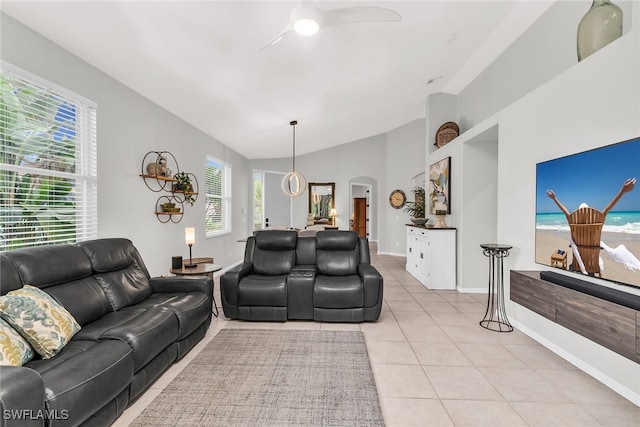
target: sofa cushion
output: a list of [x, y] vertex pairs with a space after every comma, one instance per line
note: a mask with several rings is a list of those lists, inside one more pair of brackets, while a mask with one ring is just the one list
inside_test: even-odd
[[315, 265], [316, 261], [316, 241], [315, 237], [299, 237], [298, 239], [296, 251], [296, 265]]
[[316, 250], [341, 251], [346, 251], [355, 249], [359, 239], [358, 234], [352, 231], [338, 231], [332, 230], [320, 232], [316, 235]]
[[[150, 300], [143, 303], [128, 307], [120, 311], [110, 313], [82, 328], [72, 341], [78, 340], [97, 341], [108, 339], [120, 339], [129, 343], [136, 352], [136, 373], [145, 364], [145, 360], [151, 360], [165, 347], [175, 340], [177, 336], [191, 326], [193, 320], [189, 317], [189, 322], [180, 324], [179, 319], [170, 309], [155, 305]], [[147, 357], [143, 354], [145, 350], [149, 350]], [[162, 335], [157, 338], [154, 334]], [[129, 331], [134, 335], [127, 335]], [[155, 325], [159, 328], [154, 329]]]
[[341, 309], [352, 308], [362, 308], [364, 303], [364, 293], [362, 283], [359, 276], [355, 275], [343, 276], [330, 276], [318, 275], [314, 284], [313, 299], [313, 306], [317, 308]]
[[136, 304], [144, 300], [152, 294], [152, 288], [148, 278], [137, 264], [133, 264], [123, 269], [97, 274], [95, 278], [104, 291], [111, 304], [113, 310], [116, 311], [128, 306]]
[[0, 295], [3, 295], [13, 290], [22, 288], [24, 284], [20, 276], [20, 273], [17, 267], [7, 255], [10, 252], [0, 252]]
[[9, 366], [0, 366], [0, 412], [2, 415], [1, 427], [44, 427], [44, 421], [35, 417], [10, 417], [10, 413], [31, 414], [43, 413], [45, 409], [44, 400], [44, 386], [41, 376], [33, 370], [25, 367]]
[[271, 250], [275, 251], [292, 250], [296, 250], [297, 236], [297, 232], [288, 230], [271, 230], [267, 231], [260, 231], [255, 233], [256, 248], [263, 250]]
[[25, 366], [37, 371], [43, 379], [45, 390], [46, 408], [60, 414], [66, 414], [67, 420], [59, 419], [51, 425], [80, 425], [123, 391], [128, 388], [133, 378], [133, 351], [125, 342], [118, 340], [107, 340], [99, 342], [78, 340], [71, 342], [59, 354], [48, 360], [33, 360]]
[[283, 307], [287, 307], [287, 281], [288, 275], [272, 276], [267, 276], [256, 274], [252, 274], [241, 279], [238, 286], [238, 302], [240, 306], [256, 306]]
[[[91, 263], [83, 250], [75, 245], [57, 245], [27, 248], [8, 251], [1, 254], [16, 269], [22, 285], [29, 284], [40, 288], [86, 277], [92, 275]], [[3, 272], [2, 279], [8, 279]], [[2, 283], [3, 289], [9, 285]], [[2, 263], [2, 268], [5, 269], [5, 263]], [[14, 289], [18, 287], [13, 284]]]
[[33, 286], [25, 285], [22, 289], [11, 291], [7, 295], [0, 297], [0, 316], [19, 332], [44, 359], [50, 358], [60, 351], [73, 336], [80, 330], [80, 326], [69, 312], [45, 292]]
[[141, 307], [134, 309], [130, 307], [124, 310], [109, 313], [93, 322], [90, 323], [82, 328], [74, 337], [72, 341], [77, 340], [87, 340], [98, 341], [104, 332], [118, 326], [126, 324], [126, 322], [130, 321], [145, 311], [148, 308]]
[[31, 359], [35, 355], [29, 343], [5, 321], [0, 317], [0, 365], [21, 366]]
[[255, 273], [274, 276], [288, 274], [295, 264], [295, 256], [297, 237], [297, 233], [293, 231], [277, 230], [256, 232], [255, 238], [255, 248], [253, 252], [253, 267]]
[[137, 372], [164, 350], [167, 347], [177, 340], [179, 329], [179, 324], [177, 318], [172, 311], [163, 307], [150, 307], [131, 319], [119, 325], [105, 331], [100, 335], [99, 340], [112, 339], [122, 340], [128, 344], [133, 349], [134, 365], [134, 372]]
[[48, 287], [46, 291], [68, 310], [80, 325], [84, 326], [100, 318], [113, 310], [110, 302], [102, 288], [94, 277], [88, 277], [82, 279], [71, 281], [66, 283]]
[[316, 237], [316, 263], [320, 274], [336, 276], [351, 275], [357, 274], [360, 261], [360, 256], [358, 246], [359, 239], [357, 232], [345, 231], [324, 231], [318, 233]]
[[212, 310], [212, 301], [206, 294], [198, 292], [190, 293], [155, 293], [135, 307], [163, 307], [172, 311], [178, 320], [179, 324], [178, 340], [182, 340], [193, 332], [204, 323], [211, 314]]
[[135, 261], [131, 253], [133, 246], [131, 241], [127, 239], [114, 239], [100, 239], [77, 243], [85, 252], [89, 258], [94, 271], [100, 273], [113, 271], [122, 269], [132, 265]]

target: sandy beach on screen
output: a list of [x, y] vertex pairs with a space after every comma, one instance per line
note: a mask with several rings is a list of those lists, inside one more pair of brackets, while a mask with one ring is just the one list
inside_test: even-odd
[[[550, 258], [553, 253], [559, 249], [563, 250], [567, 252], [567, 267], [570, 267], [573, 257], [569, 244], [569, 232], [541, 230], [536, 230], [536, 262], [541, 264], [550, 265]], [[600, 255], [603, 260], [604, 266], [602, 273], [602, 278], [619, 282], [630, 283], [640, 287], [640, 271], [632, 271], [625, 268], [622, 264], [614, 262], [608, 257], [603, 250]], [[640, 259], [640, 240], [637, 235], [618, 233], [602, 232], [602, 240], [608, 247], [615, 248], [622, 243], [636, 258]]]

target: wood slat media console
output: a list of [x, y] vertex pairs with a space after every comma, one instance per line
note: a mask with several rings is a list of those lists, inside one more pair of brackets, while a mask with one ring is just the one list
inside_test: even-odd
[[543, 280], [539, 278], [540, 271], [519, 271], [511, 270], [510, 277], [510, 299], [542, 316], [579, 334], [633, 361], [640, 363], [640, 311]]

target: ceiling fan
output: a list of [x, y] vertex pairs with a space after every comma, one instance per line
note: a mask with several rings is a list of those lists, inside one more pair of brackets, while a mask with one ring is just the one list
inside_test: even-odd
[[310, 0], [301, 0], [299, 4], [292, 10], [289, 22], [285, 29], [269, 42], [259, 49], [263, 49], [275, 45], [292, 32], [295, 32], [301, 35], [310, 36], [316, 33], [321, 29], [334, 26], [357, 23], [368, 22], [397, 22], [401, 20], [401, 16], [396, 12], [386, 8], [366, 6], [357, 6], [338, 9], [324, 10], [320, 9]]

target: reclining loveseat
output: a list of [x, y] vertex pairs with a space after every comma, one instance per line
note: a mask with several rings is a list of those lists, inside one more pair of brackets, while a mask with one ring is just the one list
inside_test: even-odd
[[[19, 289], [40, 292], [31, 285], [44, 291], [72, 315], [80, 328], [56, 355], [38, 356], [20, 366], [0, 366], [0, 426], [45, 426], [110, 425], [122, 411], [173, 363], [180, 359], [204, 337], [211, 321], [213, 285], [209, 277], [165, 277], [151, 278], [136, 248], [128, 239], [99, 239], [76, 244], [45, 246], [9, 251], [0, 254], [0, 290], [4, 305], [14, 296], [5, 294]], [[13, 308], [5, 312], [19, 316], [27, 316], [26, 312]], [[6, 313], [0, 314], [5, 321]]]
[[258, 231], [247, 240], [243, 263], [227, 271], [221, 278], [221, 297], [225, 316], [232, 319], [259, 321], [283, 321], [294, 319], [333, 322], [351, 322], [374, 321], [380, 317], [383, 295], [383, 278], [371, 264], [368, 241], [352, 231], [319, 231], [315, 237], [299, 237], [296, 231]]

